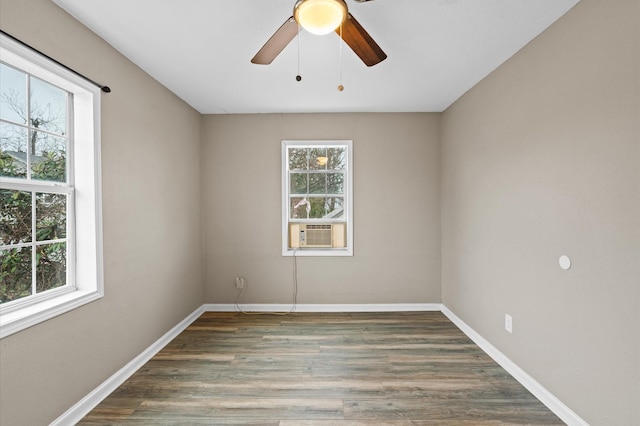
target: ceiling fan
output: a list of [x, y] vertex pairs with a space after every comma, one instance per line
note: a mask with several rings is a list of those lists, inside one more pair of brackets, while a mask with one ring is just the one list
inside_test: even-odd
[[[299, 0], [294, 4], [293, 14], [271, 37], [250, 61], [255, 64], [270, 64], [299, 32], [299, 26], [314, 34], [322, 35], [335, 31], [367, 66], [372, 66], [384, 60], [388, 57], [373, 39], [348, 10], [345, 0]], [[371, 0], [354, 0], [360, 2], [365, 2]]]

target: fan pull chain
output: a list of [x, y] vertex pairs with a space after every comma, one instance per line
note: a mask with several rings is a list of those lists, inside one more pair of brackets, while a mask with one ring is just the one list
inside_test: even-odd
[[343, 38], [342, 40], [343, 32], [343, 25], [341, 22], [340, 27], [339, 47], [340, 65], [340, 79], [338, 87], [338, 89], [341, 93], [344, 89], [343, 82], [343, 71], [342, 56], [342, 52]]
[[300, 28], [301, 28], [300, 24], [298, 24], [297, 47], [298, 47], [297, 52], [297, 70], [296, 81], [301, 82], [302, 78], [300, 74], [300, 46], [301, 42], [300, 41]]

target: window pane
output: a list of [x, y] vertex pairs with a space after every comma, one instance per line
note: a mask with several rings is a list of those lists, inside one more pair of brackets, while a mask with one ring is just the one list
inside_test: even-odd
[[22, 177], [26, 178], [27, 172], [27, 129], [19, 126], [6, 123], [0, 123], [0, 176], [11, 177]]
[[26, 124], [26, 74], [4, 64], [0, 64], [0, 118], [10, 121], [22, 124]]
[[319, 219], [325, 217], [325, 207], [326, 201], [325, 197], [316, 197], [310, 198], [311, 210], [309, 216], [310, 219]]
[[41, 80], [32, 77], [31, 80], [30, 126], [61, 135], [67, 134], [67, 93], [63, 90]]
[[309, 194], [344, 194], [344, 173], [321, 173], [317, 172], [309, 174]]
[[35, 137], [35, 151], [32, 156], [32, 179], [62, 182], [66, 182], [66, 149], [67, 139], [36, 131], [32, 131], [32, 141]]
[[327, 194], [344, 194], [344, 173], [326, 173], [327, 183]]
[[308, 154], [308, 149], [304, 148], [288, 148], [289, 156], [289, 170], [307, 170], [308, 166], [307, 164]]
[[308, 218], [311, 219], [331, 219], [344, 217], [344, 202], [342, 197], [309, 197], [310, 205], [310, 210]]
[[5, 245], [28, 242], [31, 242], [32, 225], [31, 204], [31, 193], [29, 192], [0, 189], [0, 205], [2, 206], [0, 210], [0, 245]]
[[23, 247], [6, 250], [0, 250], [0, 304], [31, 295], [32, 288], [31, 247]]
[[329, 219], [344, 218], [344, 198], [340, 197], [329, 197], [325, 199], [324, 210], [322, 218]]
[[66, 237], [66, 222], [67, 196], [63, 194], [36, 193], [36, 236], [38, 241], [61, 239]]
[[327, 147], [319, 147], [310, 149], [310, 153], [309, 170], [326, 170], [328, 162], [327, 151]]
[[290, 194], [307, 194], [307, 173], [290, 173]]
[[290, 213], [291, 219], [304, 219], [308, 218], [308, 213], [307, 209], [311, 208], [307, 198], [303, 197], [290, 197]]
[[37, 262], [36, 271], [36, 292], [38, 293], [65, 285], [66, 283], [66, 243], [54, 243], [36, 247], [36, 258]]
[[342, 170], [346, 168], [346, 147], [331, 147], [327, 149], [327, 159], [328, 157], [327, 165], [327, 169], [332, 170]]
[[326, 186], [327, 181], [325, 173], [313, 173], [309, 175], [309, 194], [326, 194], [327, 187]]

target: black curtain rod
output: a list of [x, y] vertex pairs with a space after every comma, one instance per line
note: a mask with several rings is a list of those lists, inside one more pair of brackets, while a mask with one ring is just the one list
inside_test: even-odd
[[87, 77], [64, 64], [36, 49], [28, 44], [22, 41], [8, 33], [0, 29], [0, 33], [4, 35], [23, 46], [28, 48], [58, 65], [80, 77], [96, 86], [106, 93], [111, 92], [111, 89], [107, 86], [102, 85]]

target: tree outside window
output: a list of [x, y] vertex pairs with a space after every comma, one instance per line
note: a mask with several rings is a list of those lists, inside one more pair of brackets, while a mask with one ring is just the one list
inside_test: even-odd
[[70, 99], [70, 93], [2, 62], [0, 66], [0, 287], [0, 305], [67, 285], [67, 264], [69, 247], [67, 214], [71, 192], [67, 161], [68, 156], [70, 119], [68, 112]]

